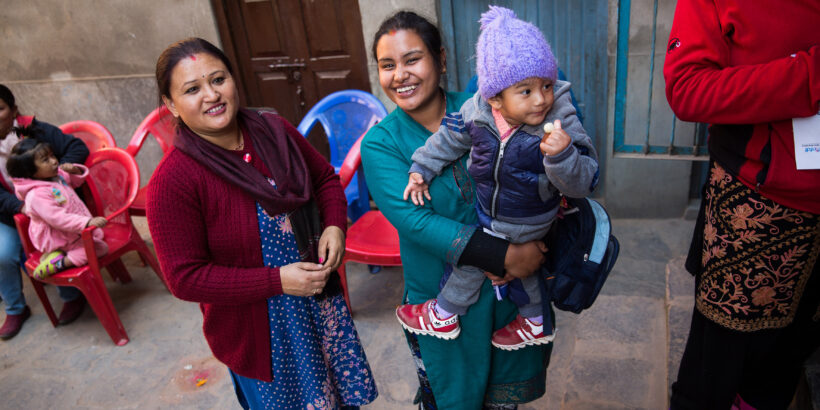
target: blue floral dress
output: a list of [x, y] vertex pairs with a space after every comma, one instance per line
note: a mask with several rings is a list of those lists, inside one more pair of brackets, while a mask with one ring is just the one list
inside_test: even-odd
[[[377, 395], [375, 383], [343, 296], [339, 295], [319, 300], [314, 297], [300, 297], [288, 295], [278, 295], [267, 299], [271, 334], [271, 362], [273, 379], [270, 383], [242, 376], [230, 371], [240, 404], [246, 409], [340, 409], [355, 408], [373, 401]], [[257, 212], [265, 266], [276, 267], [300, 261], [294, 235], [287, 214], [270, 217], [257, 203]]]

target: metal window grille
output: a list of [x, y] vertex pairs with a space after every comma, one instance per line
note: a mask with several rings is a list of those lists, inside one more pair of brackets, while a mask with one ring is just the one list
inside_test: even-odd
[[657, 54], [656, 41], [661, 31], [661, 41], [668, 38], [675, 6], [675, 1], [662, 1], [661, 20], [659, 24], [659, 0], [634, 0], [636, 7], [632, 7], [633, 0], [619, 0], [618, 14], [614, 122], [614, 154], [619, 157], [697, 160], [708, 160], [706, 141], [707, 128], [706, 124], [684, 122], [677, 119], [666, 102], [662, 69], [666, 47]]

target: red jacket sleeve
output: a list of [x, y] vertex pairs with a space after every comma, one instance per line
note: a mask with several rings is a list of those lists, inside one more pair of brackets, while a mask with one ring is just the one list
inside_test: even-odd
[[338, 175], [334, 169], [322, 155], [312, 147], [305, 137], [301, 135], [295, 127], [283, 119], [286, 131], [290, 137], [296, 141], [308, 167], [316, 201], [321, 214], [322, 222], [324, 227], [337, 226], [345, 233], [347, 226], [347, 204], [345, 194]]
[[[817, 113], [820, 108], [820, 45], [815, 45], [805, 50], [786, 51], [782, 57], [760, 64], [730, 65], [731, 27], [720, 20], [721, 12], [714, 0], [680, 0], [677, 4], [664, 66], [667, 99], [676, 115], [682, 120], [724, 124], [756, 124], [809, 116]], [[778, 46], [777, 38], [773, 38], [759, 47]], [[806, 30], [816, 30], [815, 26], [808, 29], [809, 22], [799, 22]], [[763, 13], [760, 7], [749, 5], [753, 12]], [[745, 13], [747, 9], [740, 9], [738, 13]]]

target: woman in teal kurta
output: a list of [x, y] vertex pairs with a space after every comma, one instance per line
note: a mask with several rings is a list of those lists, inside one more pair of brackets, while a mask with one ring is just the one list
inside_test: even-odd
[[[369, 189], [378, 207], [399, 232], [405, 286], [403, 303], [417, 304], [436, 297], [447, 264], [469, 264], [499, 275], [506, 271], [531, 273], [540, 262], [542, 256], [534, 244], [510, 245], [475, 229], [476, 219], [473, 186], [467, 171], [467, 155], [446, 169], [429, 187], [433, 199], [420, 208], [402, 198], [413, 153], [438, 127], [445, 113], [457, 111], [470, 94], [443, 92], [439, 86], [440, 75], [445, 71], [445, 57], [437, 28], [412, 12], [400, 12], [384, 22], [376, 35], [373, 51], [379, 67], [380, 83], [388, 97], [399, 106], [369, 131], [362, 143], [362, 158]], [[418, 396], [423, 408], [461, 409], [511, 408], [542, 396], [545, 390], [546, 370], [553, 345], [535, 346], [515, 351], [505, 351], [493, 348], [490, 341], [493, 331], [502, 327], [517, 315], [516, 306], [507, 300], [497, 302], [488, 279], [482, 287], [479, 300], [461, 319], [462, 332], [457, 339], [447, 341], [427, 336], [405, 335], [417, 362], [421, 387]]]

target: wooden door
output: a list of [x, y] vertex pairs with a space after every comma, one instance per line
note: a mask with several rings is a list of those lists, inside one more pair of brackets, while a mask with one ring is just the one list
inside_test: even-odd
[[[235, 71], [244, 105], [258, 107], [271, 107], [296, 126], [310, 108], [326, 95], [344, 89], [370, 90], [358, 2], [354, 0], [211, 0], [225, 52], [236, 66]], [[327, 142], [322, 132], [311, 133], [310, 142], [327, 155]]]

